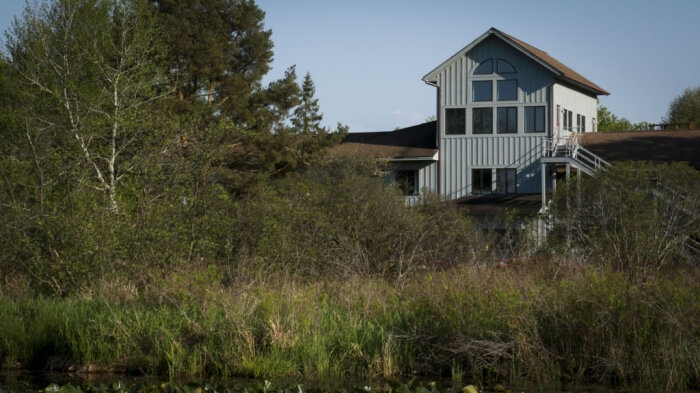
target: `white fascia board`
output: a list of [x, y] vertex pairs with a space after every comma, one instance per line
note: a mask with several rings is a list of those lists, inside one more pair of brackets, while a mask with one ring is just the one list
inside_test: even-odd
[[483, 34], [442, 63], [423, 77], [422, 80], [427, 83], [436, 81], [438, 75], [442, 70], [459, 57], [464, 55], [468, 52], [475, 46], [492, 34], [499, 38], [524, 54], [556, 75], [561, 77], [562, 73], [531, 53], [527, 50], [507, 37], [501, 32], [494, 28], [490, 28], [487, 32]]
[[491, 29], [486, 32], [473, 41], [453, 55], [423, 77], [422, 80], [427, 83], [436, 79], [437, 75], [448, 65], [457, 58], [464, 54], [470, 50], [475, 46], [482, 41], [492, 33]]

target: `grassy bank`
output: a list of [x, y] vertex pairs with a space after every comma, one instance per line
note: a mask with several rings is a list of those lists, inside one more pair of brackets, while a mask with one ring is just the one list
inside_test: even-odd
[[0, 300], [0, 353], [6, 366], [68, 368], [90, 370], [110, 369], [153, 374], [169, 374], [308, 378], [345, 377], [388, 377], [412, 374], [493, 381], [519, 382], [524, 380], [548, 387], [561, 387], [571, 383], [601, 382], [611, 386], [644, 385], [666, 390], [700, 386], [700, 288], [696, 270], [669, 277], [652, 277], [640, 282], [619, 274], [581, 268], [484, 270], [466, 268], [447, 272], [418, 274], [398, 287], [380, 279], [302, 283], [293, 281], [224, 286], [201, 279], [203, 274], [171, 273], [145, 291], [126, 283], [104, 281], [79, 294], [63, 298], [36, 296], [16, 288], [5, 288]]

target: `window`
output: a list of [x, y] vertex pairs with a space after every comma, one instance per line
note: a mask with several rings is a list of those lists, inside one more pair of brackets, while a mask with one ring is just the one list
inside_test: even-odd
[[492, 134], [493, 118], [493, 108], [473, 108], [473, 112], [472, 121], [473, 119], [472, 132], [474, 134]]
[[577, 121], [577, 124], [576, 131], [579, 131], [581, 126], [581, 115], [579, 114], [578, 113], [576, 117]]
[[497, 73], [502, 74], [516, 73], [517, 72], [514, 66], [509, 62], [503, 59], [498, 58], [500, 59], [497, 59]]
[[512, 168], [498, 168], [497, 171], [497, 180], [496, 178], [497, 186], [497, 193], [501, 194], [510, 193], [516, 193], [516, 169]]
[[525, 133], [541, 132], [545, 131], [545, 106], [530, 106], [525, 108]]
[[563, 110], [563, 130], [568, 131], [572, 131], [573, 126], [572, 121], [572, 112], [568, 110], [564, 109]]
[[582, 132], [586, 132], [586, 120], [585, 116], [581, 116], [581, 126], [580, 131]]
[[408, 196], [417, 194], [416, 189], [416, 170], [397, 170], [395, 173], [395, 181], [398, 185], [401, 190], [402, 190], [403, 194]]
[[490, 59], [484, 61], [475, 69], [474, 73], [475, 75], [486, 74], [492, 74], [493, 72], [493, 61]]
[[489, 167], [489, 169], [472, 169], [472, 194], [484, 194], [491, 193], [492, 189], [492, 171]]
[[473, 101], [492, 101], [492, 81], [473, 81], [472, 86], [473, 97]]
[[499, 134], [506, 133], [517, 133], [517, 107], [499, 107], [497, 114], [497, 131]]
[[462, 108], [449, 108], [445, 110], [446, 122], [445, 135], [457, 135], [466, 133], [466, 110]]
[[513, 79], [508, 80], [501, 80], [497, 81], [497, 97], [498, 101], [518, 100], [517, 85], [517, 80]]

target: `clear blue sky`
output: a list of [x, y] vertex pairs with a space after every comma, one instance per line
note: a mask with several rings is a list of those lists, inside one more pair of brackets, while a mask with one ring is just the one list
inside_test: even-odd
[[[423, 75], [493, 26], [543, 50], [610, 92], [610, 96], [601, 98], [601, 103], [618, 115], [633, 121], [659, 122], [666, 112], [669, 102], [686, 88], [700, 85], [700, 0], [672, 1], [505, 1], [410, 1], [259, 0], [258, 4], [266, 13], [265, 26], [273, 32], [275, 60], [266, 81], [281, 77], [288, 66], [296, 64], [300, 79], [308, 70], [315, 82], [325, 124], [332, 126], [339, 122], [349, 125], [352, 131], [392, 130], [396, 127], [417, 124], [435, 113], [435, 89], [420, 81]], [[0, 0], [0, 29], [6, 30], [14, 16], [21, 13], [25, 0]]]

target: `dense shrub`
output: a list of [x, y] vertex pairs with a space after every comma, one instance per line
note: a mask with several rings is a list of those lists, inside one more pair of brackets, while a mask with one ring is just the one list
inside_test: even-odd
[[474, 245], [473, 229], [468, 220], [453, 204], [426, 200], [422, 207], [408, 208], [398, 190], [387, 184], [381, 175], [381, 169], [374, 163], [350, 160], [334, 161], [305, 173], [302, 178], [287, 179], [248, 198], [239, 205], [236, 223], [238, 236], [236, 243], [240, 245], [237, 259], [245, 264], [244, 270], [249, 271], [261, 268], [308, 277], [380, 276], [387, 278], [400, 278], [419, 268], [452, 266], [471, 261], [469, 251]]
[[616, 164], [594, 178], [584, 177], [581, 182], [559, 187], [551, 211], [554, 226], [548, 240], [550, 244], [568, 254], [579, 253], [586, 262], [606, 265], [632, 275], [643, 275], [666, 268], [688, 259], [696, 258], [685, 245], [689, 240], [698, 239], [700, 223], [700, 176], [696, 170], [684, 164], [659, 164], [633, 162]]

